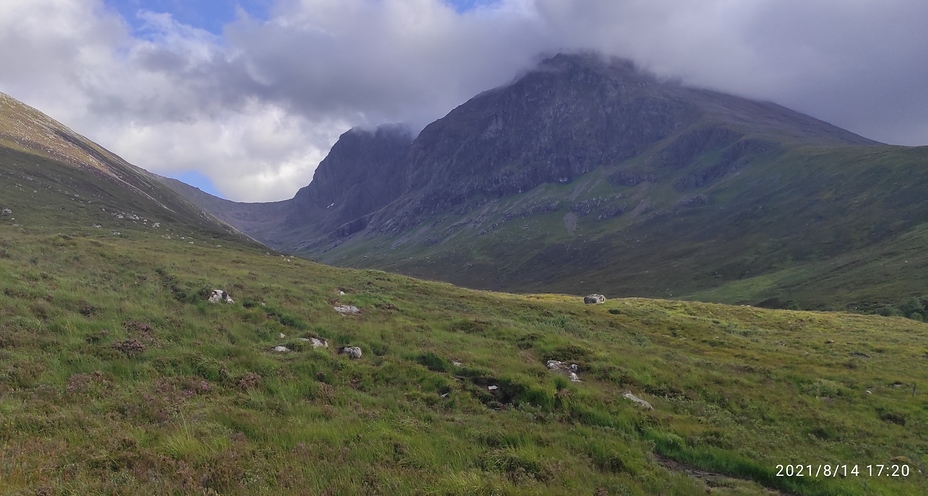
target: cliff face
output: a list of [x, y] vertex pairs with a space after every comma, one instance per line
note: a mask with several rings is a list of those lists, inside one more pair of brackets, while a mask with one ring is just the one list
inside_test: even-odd
[[311, 224], [315, 233], [324, 234], [344, 224], [362, 217], [381, 208], [394, 200], [403, 192], [404, 159], [409, 149], [413, 138], [409, 130], [401, 125], [379, 127], [373, 131], [351, 130], [343, 134], [317, 169], [310, 184], [300, 189], [292, 200], [283, 224], [289, 229], [302, 228]]
[[640, 73], [627, 63], [604, 64], [596, 58], [559, 55], [542, 63], [538, 68], [505, 87], [492, 90], [477, 96], [423, 130], [413, 145], [408, 176], [409, 191], [424, 190], [423, 209], [432, 213], [456, 204], [476, 195], [498, 197], [529, 190], [543, 183], [568, 183], [598, 167], [615, 164], [635, 155], [695, 120], [699, 112], [673, 88], [668, 91], [650, 77]]

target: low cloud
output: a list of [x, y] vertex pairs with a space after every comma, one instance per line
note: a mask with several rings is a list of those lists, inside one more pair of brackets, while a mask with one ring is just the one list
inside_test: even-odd
[[659, 74], [681, 78], [686, 83], [771, 100], [880, 141], [912, 145], [928, 143], [928, 71], [917, 47], [928, 46], [923, 20], [928, 18], [928, 4], [919, 0], [852, 2], [833, 0], [708, 0], [697, 5], [685, 0], [574, 0], [518, 0], [482, 1], [462, 14], [441, 0], [278, 0], [262, 20], [242, 13], [218, 35], [179, 23], [168, 14], [141, 11], [133, 26], [98, 0], [5, 0], [0, 6], [0, 89], [46, 112], [140, 166], [168, 176], [195, 169], [212, 180], [222, 195], [234, 200], [267, 201], [288, 198], [311, 179], [313, 170], [340, 134], [351, 127], [404, 121], [419, 129], [481, 91], [506, 82], [533, 63], [540, 53], [589, 48], [631, 59]]

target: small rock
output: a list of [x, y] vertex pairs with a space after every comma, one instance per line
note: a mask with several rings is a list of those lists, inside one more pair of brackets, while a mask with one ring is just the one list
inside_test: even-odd
[[649, 410], [653, 410], [653, 407], [646, 401], [642, 399], [627, 391], [622, 394], [622, 396], [629, 400], [634, 402], [640, 406], [645, 408]]
[[225, 302], [229, 304], [233, 304], [234, 300], [230, 296], [230, 295], [223, 290], [219, 289], [214, 289], [211, 293], [209, 300], [210, 303], [214, 303]]
[[836, 342], [833, 340], [828, 340], [827, 339], [826, 344], [833, 344]]
[[279, 339], [285, 339], [286, 337], [287, 336], [283, 333], [279, 333]]
[[491, 385], [487, 387], [488, 390], [493, 391], [497, 390], [498, 388], [499, 387], [495, 385]]
[[336, 309], [335, 310], [343, 315], [352, 314], [357, 314], [361, 311], [358, 307], [351, 305], [339, 305], [332, 308]]
[[452, 361], [452, 365], [456, 367], [459, 367], [463, 364], [460, 362], [456, 361]]
[[352, 359], [359, 359], [362, 355], [362, 351], [360, 347], [343, 347], [339, 349], [339, 353], [347, 355]]
[[291, 350], [285, 346], [280, 345], [273, 348], [272, 347], [272, 351], [280, 353], [286, 353], [291, 351], [293, 350]]
[[604, 303], [606, 299], [605, 299], [604, 295], [598, 294], [590, 294], [584, 298], [584, 304], [599, 304]]
[[343, 295], [342, 296], [346, 294], [343, 290], [339, 290], [339, 295]]
[[581, 382], [576, 372], [579, 372], [579, 367], [576, 363], [566, 364], [557, 360], [548, 360], [546, 363], [546, 367], [550, 370], [556, 371], [565, 374], [574, 382]]
[[297, 337], [298, 341], [311, 343], [313, 349], [322, 347], [323, 349], [328, 347], [327, 340], [320, 338], [298, 338]]
[[1, 215], [5, 216], [12, 215], [13, 211], [8, 208], [4, 208], [0, 214]]

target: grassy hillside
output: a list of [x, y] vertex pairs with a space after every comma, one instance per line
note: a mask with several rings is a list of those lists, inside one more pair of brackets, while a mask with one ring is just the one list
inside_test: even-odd
[[[915, 494], [924, 490], [928, 455], [927, 325], [902, 318], [765, 310], [749, 307], [639, 299], [610, 300], [604, 305], [584, 306], [576, 296], [521, 296], [461, 289], [380, 272], [336, 269], [274, 254], [176, 224], [171, 233], [88, 206], [64, 209], [81, 199], [9, 182], [6, 167], [2, 187], [14, 213], [0, 220], [0, 494], [695, 494], [710, 489], [713, 494]], [[857, 465], [861, 475], [842, 477], [776, 477], [778, 463]], [[906, 465], [908, 477], [867, 476], [867, 465]], [[579, 383], [545, 367], [548, 359], [578, 364]], [[228, 291], [235, 303], [208, 304], [207, 295], [214, 287]], [[356, 361], [335, 352], [338, 346], [360, 346], [364, 355]], [[328, 339], [329, 348], [314, 349], [300, 337]], [[649, 411], [622, 396], [627, 391], [653, 405]], [[361, 313], [342, 316], [334, 306], [356, 305]], [[281, 344], [294, 352], [273, 352]]]

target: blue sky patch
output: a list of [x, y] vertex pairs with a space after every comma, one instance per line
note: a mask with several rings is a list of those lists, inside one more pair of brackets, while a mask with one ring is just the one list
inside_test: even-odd
[[[237, 9], [241, 8], [251, 16], [260, 19], [266, 19], [274, 0], [104, 0], [105, 5], [119, 13], [137, 34], [144, 30], [143, 22], [136, 16], [139, 11], [148, 11], [156, 13], [169, 13], [177, 21], [183, 24], [206, 30], [220, 36], [224, 26], [235, 20]], [[479, 7], [499, 3], [500, 0], [442, 0], [460, 14], [471, 11]]]
[[205, 192], [218, 197], [222, 198], [222, 196], [217, 190], [211, 180], [199, 172], [195, 171], [189, 171], [177, 174], [173, 174], [170, 176], [189, 185], [196, 187]]
[[464, 13], [475, 9], [479, 7], [499, 3], [500, 0], [445, 0], [445, 3], [451, 6], [456, 11], [460, 13]]
[[251, 16], [258, 18], [266, 18], [273, 0], [105, 0], [106, 6], [117, 11], [129, 24], [136, 33], [144, 28], [142, 21], [135, 15], [140, 11], [148, 11], [158, 13], [169, 13], [177, 22], [205, 30], [221, 36], [223, 27], [227, 24], [235, 20], [237, 9], [241, 8]]

